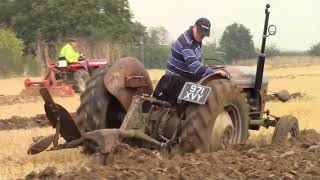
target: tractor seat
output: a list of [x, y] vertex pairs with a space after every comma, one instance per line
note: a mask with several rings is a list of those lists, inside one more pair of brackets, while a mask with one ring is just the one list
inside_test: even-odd
[[187, 80], [184, 78], [180, 76], [168, 75], [163, 75], [159, 81], [153, 93], [153, 97], [157, 98], [156, 99], [168, 102], [173, 106], [177, 106], [178, 103], [177, 102], [178, 97], [184, 85]]
[[63, 60], [59, 59], [56, 64], [58, 68], [59, 67], [67, 67], [68, 66], [68, 62], [65, 60]]

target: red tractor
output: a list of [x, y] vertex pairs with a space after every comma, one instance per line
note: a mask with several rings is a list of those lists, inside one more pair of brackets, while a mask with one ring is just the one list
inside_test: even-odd
[[42, 81], [33, 81], [27, 78], [24, 82], [25, 90], [21, 93], [24, 95], [38, 95], [39, 89], [44, 87], [49, 89], [50, 93], [60, 96], [70, 96], [74, 94], [75, 91], [80, 93], [84, 91], [86, 87], [86, 82], [96, 69], [108, 63], [111, 63], [111, 61], [107, 59], [87, 59], [85, 60], [70, 64], [65, 60], [60, 60], [55, 64], [50, 64], [48, 67], [48, 72]]

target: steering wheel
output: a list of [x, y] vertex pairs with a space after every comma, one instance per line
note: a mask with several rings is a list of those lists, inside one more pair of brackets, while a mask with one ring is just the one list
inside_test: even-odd
[[205, 61], [209, 60], [210, 61], [216, 61], [222, 63], [218, 65], [214, 64], [216, 65], [209, 65], [207, 66], [215, 70], [216, 69], [221, 69], [225, 68], [227, 64], [222, 60], [215, 58], [207, 58], [203, 60], [205, 60]]
[[205, 60], [216, 61], [221, 63], [222, 64], [208, 65], [207, 66], [214, 70], [221, 70], [225, 72], [226, 73], [226, 77], [229, 79], [231, 78], [231, 76], [229, 72], [225, 69], [227, 65], [225, 61], [215, 58], [207, 58], [203, 60]]

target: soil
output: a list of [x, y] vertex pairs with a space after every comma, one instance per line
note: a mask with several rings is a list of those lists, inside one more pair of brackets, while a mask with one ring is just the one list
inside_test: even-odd
[[183, 156], [177, 155], [170, 158], [162, 153], [145, 149], [138, 149], [122, 144], [113, 148], [109, 155], [104, 155], [104, 165], [96, 163], [97, 155], [89, 157], [87, 161], [80, 167], [71, 171], [65, 172], [59, 172], [53, 167], [48, 167], [39, 173], [31, 172], [25, 179], [123, 179], [149, 179], [147, 180], [159, 179], [256, 179], [320, 179], [320, 135], [314, 130], [303, 130], [298, 138], [278, 144], [266, 144], [262, 142], [250, 142], [232, 147], [224, 151], [219, 151], [214, 153], [202, 154], [187, 154]]
[[37, 127], [45, 127], [50, 125], [46, 115], [42, 114], [39, 114], [34, 117], [26, 118], [28, 117], [13, 116], [9, 119], [0, 119], [0, 131], [5, 130], [21, 129], [25, 129]]
[[34, 102], [42, 100], [43, 99], [39, 96], [32, 96], [26, 97], [28, 96], [14, 95], [0, 95], [0, 106], [5, 105], [11, 105], [16, 104], [27, 103]]
[[[1, 179], [11, 179], [23, 177], [31, 169], [35, 171], [24, 178], [29, 179], [151, 179], [270, 179], [320, 179], [320, 135], [313, 130], [304, 130], [297, 139], [279, 144], [269, 144], [261, 139], [252, 141], [242, 145], [238, 145], [225, 151], [219, 151], [215, 153], [201, 154], [187, 154], [183, 156], [177, 155], [170, 157], [162, 152], [136, 148], [122, 144], [113, 148], [109, 155], [105, 155], [104, 163], [100, 164], [97, 160], [99, 155], [90, 156], [80, 163], [76, 160], [76, 168], [69, 170], [72, 166], [68, 164], [70, 160], [64, 156], [74, 156], [61, 150], [59, 155], [49, 151], [42, 154], [26, 158], [20, 154], [16, 153], [17, 162], [3, 160], [4, 166], [13, 167], [6, 175], [8, 169], [0, 170]], [[19, 95], [23, 87], [24, 78], [13, 78], [11, 79], [1, 79], [0, 84], [3, 85], [0, 90], [0, 109], [1, 113], [0, 122], [0, 130], [21, 129], [22, 134], [10, 138], [11, 144], [6, 145], [6, 148], [1, 149], [0, 158], [13, 156], [11, 152], [19, 152], [24, 153], [29, 146], [29, 142], [35, 133], [28, 133], [34, 129], [24, 132], [24, 129], [36, 127], [46, 127], [50, 125], [44, 114], [42, 97], [23, 97]], [[291, 101], [285, 105], [271, 101], [269, 107], [275, 115], [291, 114], [297, 116], [302, 128], [313, 128], [319, 130], [318, 111], [319, 107], [318, 84], [313, 82], [319, 82], [319, 73], [307, 74], [305, 72], [318, 72], [319, 66], [313, 65], [307, 68], [303, 67], [282, 68], [280, 69], [270, 68], [268, 72], [270, 79], [269, 90], [276, 91], [284, 87], [291, 92], [303, 92], [292, 99], [302, 100], [301, 102]], [[80, 96], [69, 98], [56, 98], [55, 101], [67, 108], [69, 112], [75, 112], [80, 100]], [[156, 70], [151, 72], [154, 87], [164, 72]], [[22, 142], [24, 138], [29, 139], [27, 143]], [[49, 161], [53, 167], [42, 168], [49, 165]], [[71, 151], [81, 151], [76, 148]], [[290, 74], [296, 72], [294, 76]], [[48, 135], [44, 133], [40, 135]], [[29, 166], [33, 168], [25, 168]]]
[[[45, 127], [50, 126], [50, 123], [45, 114], [39, 114], [33, 117], [29, 117], [13, 116], [11, 118], [7, 119], [0, 119], [0, 131], [7, 130], [22, 129], [26, 129], [38, 127]], [[71, 116], [75, 117], [75, 113], [71, 113]]]

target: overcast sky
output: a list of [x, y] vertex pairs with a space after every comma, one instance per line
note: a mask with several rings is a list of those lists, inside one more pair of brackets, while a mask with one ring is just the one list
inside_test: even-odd
[[275, 24], [278, 30], [276, 35], [267, 39], [267, 44], [275, 44], [283, 50], [304, 50], [308, 49], [314, 44], [320, 42], [320, 0], [129, 0], [131, 10], [134, 16], [134, 20], [138, 21], [148, 27], [163, 26], [169, 31], [172, 40], [179, 36], [186, 28], [193, 24], [200, 17], [206, 17], [211, 21], [213, 29], [212, 34], [206, 41], [211, 41], [218, 42], [226, 26], [235, 22], [243, 24], [250, 29], [254, 39], [255, 46], [260, 48], [264, 19], [264, 11], [266, 3], [271, 4], [270, 13], [271, 11], [269, 24]]

